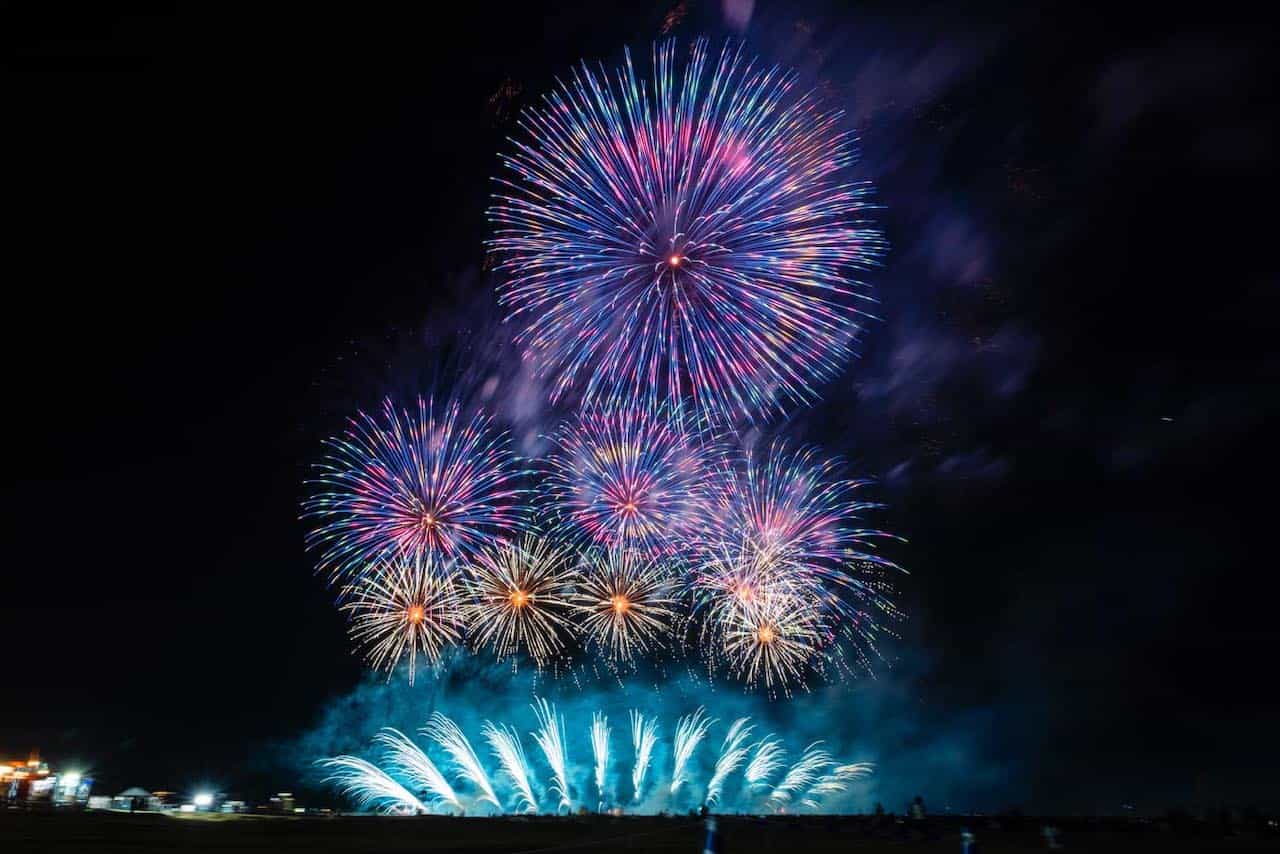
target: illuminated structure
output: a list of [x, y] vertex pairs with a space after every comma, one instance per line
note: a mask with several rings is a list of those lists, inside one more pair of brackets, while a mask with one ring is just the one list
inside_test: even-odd
[[46, 762], [41, 761], [34, 752], [27, 761], [13, 760], [0, 762], [0, 804], [14, 804], [26, 806], [83, 806], [87, 804], [92, 786], [92, 779], [75, 770], [54, 773]]

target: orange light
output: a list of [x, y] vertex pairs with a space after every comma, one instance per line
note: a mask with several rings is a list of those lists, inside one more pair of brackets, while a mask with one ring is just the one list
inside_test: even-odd
[[614, 595], [610, 601], [613, 609], [615, 613], [620, 614], [626, 613], [630, 607], [630, 603], [626, 596], [620, 595]]
[[737, 594], [739, 599], [743, 601], [751, 601], [754, 597], [754, 593], [753, 588], [749, 585], [743, 585], [738, 588]]
[[775, 632], [771, 626], [765, 625], [760, 628], [758, 632], [759, 640], [763, 643], [767, 644], [772, 642], [775, 638]]
[[407, 617], [410, 622], [416, 624], [423, 622], [425, 615], [424, 608], [421, 606], [411, 606], [407, 612]]
[[529, 597], [525, 591], [519, 590], [515, 590], [510, 595], [510, 599], [514, 607], [521, 608], [527, 603]]
[[624, 512], [629, 513], [634, 513], [637, 509], [634, 502], [627, 502], [623, 507]]
[[682, 260], [681, 256], [674, 254], [670, 256], [669, 261], [670, 266], [677, 267], [681, 264]]

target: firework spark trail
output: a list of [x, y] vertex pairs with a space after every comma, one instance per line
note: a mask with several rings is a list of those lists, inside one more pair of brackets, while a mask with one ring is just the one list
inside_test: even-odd
[[384, 762], [392, 771], [400, 774], [418, 791], [425, 791], [433, 805], [444, 803], [461, 811], [461, 804], [452, 786], [432, 761], [416, 743], [397, 729], [385, 727], [374, 738], [374, 742], [385, 747]]
[[[772, 810], [803, 808], [819, 810], [827, 797], [849, 790], [849, 783], [872, 773], [872, 763], [836, 764], [818, 741], [808, 746], [798, 762], [787, 769], [779, 740], [772, 732], [756, 744], [746, 745], [754, 728], [745, 717], [734, 720], [723, 740], [704, 803], [722, 809], [748, 809], [766, 806]], [[461, 800], [447, 779], [416, 743], [394, 728], [380, 729], [373, 742], [384, 748], [381, 767], [354, 756], [339, 756], [316, 763], [335, 772], [329, 778], [361, 808], [391, 813], [425, 812], [445, 808], [462, 811]], [[529, 763], [514, 727], [485, 721], [481, 731], [500, 767], [495, 780], [518, 812], [534, 812], [537, 808]], [[557, 799], [557, 810], [573, 808], [568, 796], [565, 720], [547, 700], [538, 698], [532, 707], [541, 729], [533, 734], [553, 772], [552, 793]], [[446, 716], [436, 713], [424, 729], [445, 750], [470, 784], [482, 791], [488, 781], [467, 741]], [[701, 708], [677, 721], [676, 766], [667, 805], [671, 804], [680, 785], [693, 782], [692, 756], [714, 722]], [[634, 800], [639, 803], [657, 737], [658, 721], [632, 709], [630, 719], [635, 757], [632, 769]], [[593, 774], [601, 810], [609, 803], [603, 789], [608, 780], [611, 729], [603, 712], [596, 711], [586, 728], [594, 758]], [[746, 755], [753, 754], [744, 771], [743, 787], [737, 799], [727, 798], [725, 781], [743, 766]], [[770, 788], [770, 779], [785, 769], [782, 779]]]
[[864, 762], [837, 766], [817, 780], [801, 800], [801, 804], [815, 810], [819, 808], [822, 800], [829, 795], [847, 791], [849, 782], [870, 775], [873, 770], [873, 763]]
[[674, 795], [683, 784], [688, 781], [688, 764], [698, 746], [717, 719], [706, 718], [704, 708], [700, 707], [691, 715], [683, 716], [678, 720], [673, 744], [674, 764], [670, 792]]
[[640, 800], [645, 777], [652, 758], [652, 754], [658, 738], [659, 724], [656, 718], [647, 719], [638, 711], [632, 710], [630, 714], [634, 759], [632, 774], [634, 797], [636, 801]]
[[505, 724], [498, 727], [486, 720], [482, 729], [482, 735], [488, 742], [494, 756], [499, 762], [501, 771], [511, 783], [515, 791], [519, 808], [526, 812], [537, 813], [537, 803], [532, 788], [528, 762], [517, 732]]
[[518, 544], [500, 542], [492, 549], [485, 550], [468, 566], [465, 583], [466, 601], [464, 607], [471, 643], [476, 648], [491, 647], [500, 660], [524, 650], [541, 666], [565, 650], [574, 628], [568, 619], [570, 594], [575, 576], [569, 551], [556, 545], [548, 538], [529, 535]]
[[870, 187], [846, 178], [856, 154], [854, 137], [841, 131], [842, 112], [823, 109], [814, 94], [802, 91], [794, 73], [761, 66], [730, 45], [713, 57], [699, 40], [684, 62], [674, 40], [654, 46], [652, 81], [641, 80], [628, 53], [616, 75], [583, 67], [520, 120], [523, 138], [503, 160], [510, 173], [501, 179], [489, 215], [496, 229], [489, 245], [505, 278], [499, 298], [525, 326], [521, 334], [557, 399], [577, 387], [588, 402], [689, 397], [706, 418], [722, 421], [762, 415], [815, 398], [815, 385], [843, 369], [859, 334], [867, 295], [857, 276], [877, 265], [885, 241], [865, 219]]
[[486, 772], [469, 742], [461, 730], [451, 719], [439, 712], [434, 712], [421, 732], [433, 740], [447, 753], [462, 776], [478, 790], [482, 801], [488, 801], [501, 811], [502, 805], [495, 793]]
[[719, 800], [723, 787], [729, 776], [741, 766], [749, 750], [744, 743], [754, 728], [749, 723], [750, 717], [742, 717], [733, 722], [722, 744], [720, 755], [717, 760], [712, 777], [708, 785], [705, 803], [712, 806]]
[[452, 579], [435, 568], [433, 557], [401, 557], [392, 559], [361, 580], [360, 584], [351, 586], [341, 609], [350, 615], [349, 633], [357, 649], [363, 649], [369, 665], [376, 670], [386, 670], [389, 681], [402, 657], [407, 659], [409, 685], [414, 684], [419, 652], [434, 666], [440, 662], [443, 651], [460, 640], [462, 625], [456, 588]]
[[676, 599], [672, 579], [662, 564], [631, 549], [612, 549], [602, 555], [593, 552], [586, 560], [596, 564], [582, 570], [571, 603], [581, 619], [579, 627], [589, 644], [614, 662], [630, 661], [638, 655], [662, 648], [675, 620]]
[[380, 768], [359, 757], [345, 755], [321, 760], [316, 764], [335, 771], [324, 780], [334, 783], [342, 793], [354, 799], [361, 809], [372, 808], [379, 812], [416, 814], [428, 812], [427, 807], [402, 785]]
[[553, 782], [550, 787], [552, 793], [557, 795], [559, 799], [558, 807], [572, 809], [567, 782], [564, 725], [564, 717], [557, 717], [555, 707], [544, 698], [537, 698], [532, 706], [539, 725], [538, 730], [532, 733], [553, 773]]
[[824, 770], [834, 764], [831, 755], [824, 749], [820, 747], [821, 742], [815, 742], [806, 748], [799, 761], [790, 768], [769, 796], [770, 801], [779, 804], [784, 804], [819, 780]]
[[744, 777], [749, 788], [765, 788], [770, 778], [778, 771], [784, 767], [786, 753], [780, 741], [771, 733], [754, 746], [755, 753], [747, 766]]
[[515, 503], [522, 493], [514, 484], [521, 473], [516, 468], [507, 435], [495, 429], [492, 420], [482, 413], [464, 421], [460, 402], [452, 400], [438, 413], [434, 401], [418, 399], [416, 412], [398, 411], [390, 399], [384, 401], [381, 419], [361, 412], [351, 420], [344, 436], [332, 438], [314, 481], [320, 490], [304, 503], [304, 515], [317, 522], [306, 538], [310, 548], [319, 550], [318, 567], [333, 579], [361, 577], [369, 565], [387, 556], [457, 558], [470, 555], [496, 535], [503, 535], [524, 525]]
[[611, 728], [608, 726], [607, 717], [596, 711], [593, 715], [590, 733], [594, 763], [594, 773], [596, 786], [599, 799], [602, 804], [606, 799], [604, 788], [609, 758]]
[[550, 437], [555, 446], [548, 460], [548, 488], [573, 538], [598, 547], [632, 547], [653, 555], [671, 552], [696, 535], [706, 525], [715, 455], [712, 444], [698, 440], [683, 428], [679, 413], [634, 405], [603, 409], [592, 406]]

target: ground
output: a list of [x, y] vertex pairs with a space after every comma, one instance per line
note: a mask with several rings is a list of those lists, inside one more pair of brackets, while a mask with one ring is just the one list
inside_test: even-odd
[[[688, 818], [631, 817], [543, 818], [389, 818], [367, 817], [301, 818], [243, 816], [183, 817], [157, 814], [63, 813], [26, 813], [0, 811], [0, 851], [10, 852], [121, 852], [181, 851], [196, 854], [251, 851], [366, 852], [549, 852], [561, 851], [703, 852], [704, 827], [700, 821]], [[983, 854], [1046, 850], [1039, 828], [1045, 820], [940, 819], [918, 832], [913, 825], [887, 823], [874, 828], [866, 817], [753, 818], [724, 816], [718, 818], [722, 853], [777, 852], [792, 854], [915, 852], [959, 852], [961, 823], [976, 830]], [[1098, 852], [1246, 852], [1274, 850], [1276, 839], [1178, 835], [1150, 825], [1053, 820], [1065, 829], [1066, 850]]]

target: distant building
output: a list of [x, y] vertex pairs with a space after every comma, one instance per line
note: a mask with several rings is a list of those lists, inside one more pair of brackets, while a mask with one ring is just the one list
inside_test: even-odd
[[60, 774], [55, 773], [34, 754], [27, 761], [13, 760], [0, 762], [0, 803], [37, 807], [44, 806], [70, 807], [87, 805], [92, 785], [92, 779], [76, 771], [67, 771]]
[[111, 798], [111, 808], [116, 810], [137, 811], [158, 810], [162, 808], [161, 800], [152, 793], [140, 787], [129, 787]]

